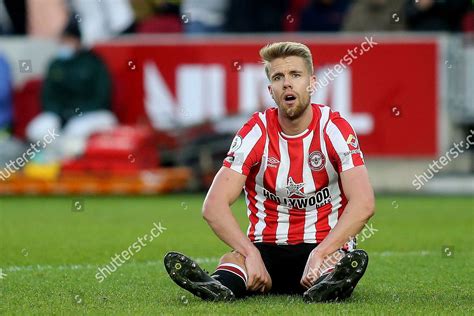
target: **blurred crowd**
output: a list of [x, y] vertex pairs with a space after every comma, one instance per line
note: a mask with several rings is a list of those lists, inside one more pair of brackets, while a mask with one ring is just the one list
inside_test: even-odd
[[[0, 36], [27, 36], [56, 39], [60, 42], [56, 58], [51, 61], [42, 90], [42, 110], [56, 116], [41, 117], [33, 121], [26, 134], [32, 141], [36, 139], [34, 130], [44, 135], [44, 129], [59, 125], [64, 126], [70, 118], [77, 115], [74, 108], [70, 108], [71, 102], [85, 111], [101, 111], [103, 120], [99, 120], [95, 125], [102, 126], [112, 125], [115, 121], [109, 114], [109, 104], [110, 78], [101, 60], [89, 49], [96, 42], [131, 33], [172, 33], [199, 34], [279, 32], [346, 32], [425, 31], [474, 32], [474, 15], [472, 0], [277, 0], [47, 0], [0, 0]], [[7, 62], [0, 53], [0, 135], [11, 128], [12, 84]], [[78, 85], [77, 79], [82, 77], [82, 84]]]
[[[263, 0], [44, 0], [0, 0], [0, 36], [27, 36], [56, 39], [59, 43], [58, 51], [50, 63], [45, 77], [41, 84], [38, 111], [25, 128], [25, 141], [32, 143], [38, 143], [52, 129], [61, 133], [61, 139], [33, 159], [35, 163], [53, 162], [82, 154], [88, 138], [95, 133], [117, 128], [118, 122], [111, 109], [111, 77], [104, 63], [90, 48], [99, 41], [108, 40], [120, 35], [147, 33], [157, 34], [170, 33], [201, 34], [279, 32], [351, 32], [421, 31], [474, 32], [474, 13], [471, 0]], [[8, 63], [0, 51], [0, 145], [4, 150], [0, 150], [0, 162], [8, 161], [24, 150], [24, 143], [11, 137], [13, 129], [13, 85]]]
[[189, 34], [215, 33], [270, 32], [288, 32], [393, 31], [397, 30], [466, 32], [474, 30], [474, 18], [471, 0], [305, 0], [50, 0], [46, 1], [24, 0], [0, 0], [0, 35], [27, 35], [53, 37], [59, 35], [71, 16], [79, 23], [85, 44], [92, 44], [96, 41], [127, 33], [172, 33], [181, 32]]

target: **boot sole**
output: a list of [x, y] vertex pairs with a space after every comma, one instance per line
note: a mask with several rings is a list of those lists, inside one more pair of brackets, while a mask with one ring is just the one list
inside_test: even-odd
[[[169, 252], [164, 259], [165, 268], [173, 281], [182, 288], [188, 291], [204, 300], [211, 301], [230, 301], [234, 299], [234, 295], [231, 290], [221, 284], [217, 281], [212, 279], [208, 274], [201, 269], [197, 263], [183, 254], [176, 252]], [[204, 281], [195, 281], [200, 279]]]
[[327, 277], [306, 291], [303, 296], [304, 302], [319, 302], [343, 300], [349, 297], [360, 279], [365, 273], [368, 263], [368, 256], [366, 252], [362, 250], [355, 250], [349, 253], [338, 262], [333, 272]]

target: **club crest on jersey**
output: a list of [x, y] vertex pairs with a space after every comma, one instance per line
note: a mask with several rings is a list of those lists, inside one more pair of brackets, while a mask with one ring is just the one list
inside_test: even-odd
[[350, 134], [347, 139], [346, 142], [347, 144], [353, 146], [351, 147], [357, 148], [358, 146], [358, 141], [356, 137], [354, 135]]
[[318, 171], [324, 168], [326, 161], [326, 159], [323, 153], [319, 151], [313, 151], [309, 156], [308, 161], [310, 168], [314, 171]]
[[229, 152], [234, 152], [240, 148], [242, 144], [242, 137], [240, 135], [236, 135], [233, 140]]

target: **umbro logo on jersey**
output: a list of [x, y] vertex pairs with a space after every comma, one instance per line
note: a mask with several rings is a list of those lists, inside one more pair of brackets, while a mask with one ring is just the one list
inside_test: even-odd
[[358, 141], [356, 137], [354, 135], [350, 134], [347, 139], [346, 142], [349, 145], [353, 146], [355, 148], [359, 147], [358, 146]]
[[267, 163], [268, 167], [275, 167], [275, 169], [280, 162], [279, 160], [274, 157], [268, 157], [267, 159]]

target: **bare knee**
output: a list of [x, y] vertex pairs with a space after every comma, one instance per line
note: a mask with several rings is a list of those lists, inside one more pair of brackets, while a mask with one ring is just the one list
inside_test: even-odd
[[235, 251], [232, 251], [232, 252], [224, 254], [220, 259], [219, 264], [230, 263], [235, 264], [245, 269], [245, 257], [243, 256], [239, 253]]

